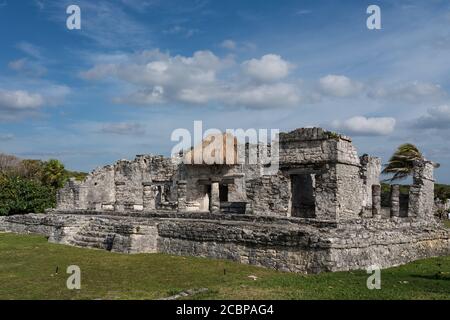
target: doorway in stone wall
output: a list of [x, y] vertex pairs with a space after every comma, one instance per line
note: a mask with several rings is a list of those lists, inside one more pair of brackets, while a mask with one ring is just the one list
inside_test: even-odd
[[211, 188], [212, 190], [211, 184], [207, 184], [209, 185], [205, 185], [205, 191], [206, 195], [203, 208], [211, 212]]
[[157, 209], [161, 209], [163, 198], [163, 187], [160, 185], [158, 185], [155, 199], [155, 208]]
[[228, 191], [229, 193], [228, 185], [226, 184], [220, 184], [219, 187], [219, 194], [220, 202], [228, 202]]
[[314, 175], [310, 174], [294, 174], [290, 176], [291, 178], [291, 216], [295, 217], [310, 218], [315, 218], [315, 182]]

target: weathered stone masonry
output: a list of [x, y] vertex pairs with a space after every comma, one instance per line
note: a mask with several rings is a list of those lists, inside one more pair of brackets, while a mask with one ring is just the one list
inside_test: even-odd
[[[127, 253], [154, 252], [228, 259], [293, 272], [316, 272], [361, 269], [374, 264], [385, 268], [422, 258], [450, 254], [449, 232], [433, 218], [433, 163], [426, 161], [416, 163], [413, 184], [406, 206], [401, 206], [398, 187], [393, 184], [388, 207], [382, 207], [379, 177], [381, 169], [380, 159], [364, 155], [359, 158], [350, 138], [315, 128], [280, 133], [279, 168], [275, 174], [263, 175], [263, 164], [232, 163], [222, 164], [183, 164], [161, 156], [137, 156], [134, 161], [121, 160], [114, 164], [96, 170], [82, 182], [72, 180], [59, 192], [57, 209], [44, 214], [33, 214], [0, 218], [0, 231], [40, 233], [49, 236], [49, 241], [84, 247], [89, 247]], [[248, 146], [239, 146], [235, 150], [245, 150]]]

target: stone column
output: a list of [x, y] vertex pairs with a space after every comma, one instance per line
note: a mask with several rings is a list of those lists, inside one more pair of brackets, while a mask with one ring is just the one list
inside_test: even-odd
[[187, 187], [187, 183], [185, 180], [181, 180], [177, 182], [177, 193], [178, 211], [185, 211], [186, 209], [186, 203]]
[[155, 195], [156, 194], [155, 190], [155, 186], [150, 182], [144, 182], [142, 183], [143, 187], [143, 205], [144, 211], [151, 211], [156, 210]]
[[372, 185], [372, 214], [373, 218], [380, 218], [381, 216], [381, 186], [379, 185]]
[[434, 186], [433, 169], [439, 165], [430, 161], [425, 160], [421, 161], [417, 161], [414, 163], [413, 184], [410, 188], [408, 210], [408, 216], [416, 217], [425, 220], [429, 220], [433, 218], [434, 196]]
[[212, 181], [211, 188], [211, 201], [210, 205], [211, 209], [211, 213], [220, 213], [220, 203], [219, 186], [219, 182], [217, 181]]
[[399, 217], [400, 215], [400, 186], [398, 185], [391, 185], [390, 196], [390, 202], [391, 206], [390, 213], [391, 217]]

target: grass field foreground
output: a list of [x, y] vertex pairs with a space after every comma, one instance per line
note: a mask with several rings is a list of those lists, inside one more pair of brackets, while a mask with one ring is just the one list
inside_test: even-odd
[[[417, 261], [404, 266], [382, 270], [381, 275], [381, 290], [369, 290], [365, 284], [369, 275], [364, 271], [327, 273], [315, 275], [308, 275], [285, 273], [228, 261], [202, 258], [172, 256], [163, 254], [145, 254], [129, 255], [90, 249], [85, 249], [49, 243], [41, 236], [0, 233], [0, 299], [155, 299], [167, 297], [188, 289], [208, 288], [207, 292], [189, 297], [191, 299], [450, 299], [450, 256]], [[66, 268], [70, 265], [78, 265], [81, 270], [81, 290], [69, 290], [66, 286], [67, 275]]]

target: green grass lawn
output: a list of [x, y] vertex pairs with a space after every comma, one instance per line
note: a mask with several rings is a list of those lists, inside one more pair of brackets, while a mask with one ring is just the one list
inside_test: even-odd
[[[450, 256], [419, 261], [404, 266], [382, 270], [381, 275], [381, 290], [367, 290], [366, 285], [367, 275], [365, 271], [330, 273], [315, 275], [307, 275], [284, 273], [257, 267], [227, 261], [188, 257], [182, 257], [160, 254], [147, 254], [129, 255], [89, 249], [84, 249], [48, 243], [43, 236], [0, 234], [0, 299], [156, 299], [166, 297], [187, 289], [208, 288], [208, 292], [189, 297], [193, 299], [450, 299]], [[70, 265], [78, 265], [81, 269], [81, 290], [67, 290], [66, 285], [66, 268]], [[249, 276], [256, 276], [257, 280], [252, 280]], [[57, 266], [60, 272], [55, 273]]]

